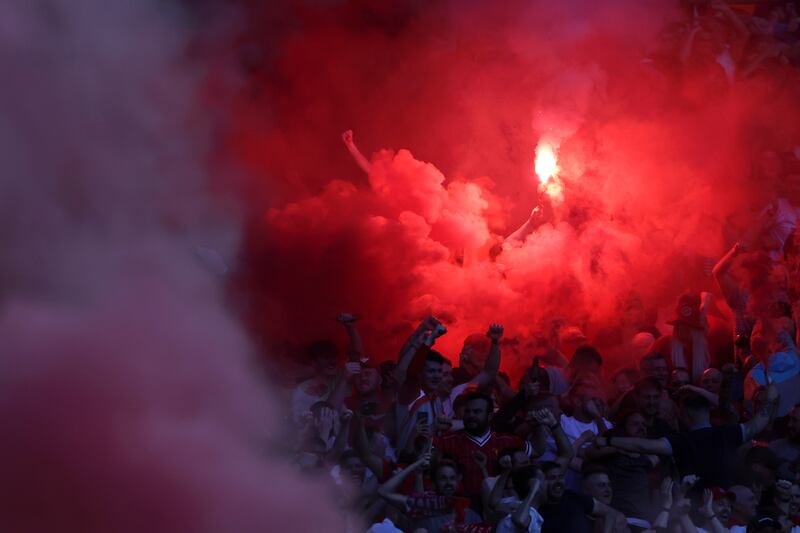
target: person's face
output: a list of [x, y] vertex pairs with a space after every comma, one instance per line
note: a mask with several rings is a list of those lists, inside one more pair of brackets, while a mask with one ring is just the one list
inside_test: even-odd
[[558, 502], [562, 498], [565, 489], [564, 482], [564, 471], [560, 468], [553, 468], [546, 473], [542, 488], [549, 502]]
[[443, 364], [433, 361], [426, 361], [423, 373], [423, 384], [427, 391], [435, 391], [441, 382], [443, 375]]
[[628, 437], [645, 438], [647, 434], [647, 428], [645, 418], [638, 413], [634, 413], [627, 418], [624, 429]]
[[459, 366], [463, 369], [467, 371], [470, 376], [476, 376], [482, 369], [488, 356], [488, 350], [482, 349], [485, 348], [477, 343], [465, 342], [459, 355]]
[[614, 386], [618, 394], [623, 394], [629, 390], [632, 385], [628, 376], [624, 373], [619, 373], [614, 379]]
[[358, 393], [364, 395], [370, 394], [376, 391], [380, 382], [380, 377], [377, 369], [367, 367], [362, 369], [355, 381], [355, 388]]
[[530, 457], [523, 451], [518, 451], [511, 455], [512, 461], [512, 469], [519, 469], [530, 465], [531, 461]]
[[613, 494], [609, 477], [603, 473], [598, 473], [592, 475], [585, 479], [584, 484], [585, 492], [602, 503], [608, 505], [611, 503]]
[[385, 390], [393, 390], [397, 387], [397, 383], [394, 372], [395, 368], [393, 365], [392, 367], [386, 366], [387, 367], [381, 366], [381, 387]]
[[342, 465], [342, 470], [344, 475], [355, 482], [361, 483], [364, 477], [365, 471], [365, 466], [359, 457], [350, 457]]
[[787, 418], [787, 434], [789, 438], [796, 442], [800, 440], [800, 408], [794, 408], [790, 413]]
[[333, 377], [337, 374], [336, 361], [336, 356], [332, 354], [325, 354], [317, 357], [314, 361], [314, 370], [317, 375], [323, 377]]
[[658, 415], [660, 406], [661, 394], [659, 390], [652, 387], [642, 389], [637, 396], [638, 403], [642, 413], [648, 417], [654, 417]]
[[441, 381], [439, 385], [439, 391], [444, 395], [448, 396], [452, 392], [454, 380], [453, 375], [453, 370], [452, 365], [448, 362], [442, 366], [442, 376]]
[[757, 503], [755, 494], [750, 489], [742, 491], [741, 495], [737, 493], [737, 498], [732, 506], [732, 510], [743, 519], [748, 522], [754, 518], [756, 514]]
[[436, 472], [434, 483], [437, 494], [444, 496], [451, 496], [455, 494], [458, 484], [458, 474], [455, 469], [449, 466], [441, 466]]
[[488, 406], [486, 401], [482, 399], [475, 399], [466, 403], [464, 409], [463, 418], [464, 426], [468, 433], [475, 435], [481, 435], [485, 433], [488, 428], [489, 420]]
[[666, 387], [669, 377], [669, 370], [666, 361], [660, 358], [654, 360], [648, 361], [646, 365], [644, 365], [643, 371], [647, 377], [652, 377], [658, 380], [662, 387]]
[[720, 520], [721, 524], [726, 524], [730, 518], [731, 512], [731, 501], [727, 498], [723, 497], [718, 499], [713, 502], [713, 510]]
[[800, 512], [800, 485], [794, 483], [791, 490], [791, 498], [789, 507], [790, 515], [797, 516]]
[[600, 369], [600, 365], [598, 365], [596, 361], [586, 360], [582, 360], [578, 361], [572, 361], [569, 368], [572, 377], [574, 378], [587, 375], [599, 375]]
[[676, 390], [685, 385], [688, 385], [690, 382], [690, 378], [688, 372], [681, 370], [675, 370], [671, 373], [670, 380], [670, 385], [672, 390]]
[[708, 391], [713, 393], [718, 394], [720, 390], [722, 381], [722, 373], [716, 369], [706, 369], [701, 378], [701, 386]]

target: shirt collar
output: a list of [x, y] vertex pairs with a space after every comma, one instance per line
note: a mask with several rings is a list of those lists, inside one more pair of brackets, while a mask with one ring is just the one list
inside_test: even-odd
[[486, 444], [491, 437], [492, 433], [490, 429], [485, 434], [479, 437], [473, 436], [465, 432], [465, 436], [475, 443], [480, 447]]

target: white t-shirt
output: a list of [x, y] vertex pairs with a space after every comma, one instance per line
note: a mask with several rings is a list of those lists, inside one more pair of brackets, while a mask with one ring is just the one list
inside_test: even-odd
[[[531, 520], [528, 529], [527, 528], [528, 533], [541, 533], [541, 527], [544, 521], [540, 514], [533, 507], [529, 508]], [[516, 533], [519, 531], [514, 524], [511, 515], [509, 514], [500, 521], [496, 529], [496, 533]]]
[[[573, 417], [568, 417], [562, 414], [560, 422], [564, 431], [572, 444], [586, 431], [590, 431], [596, 435], [600, 432], [595, 421], [584, 423], [579, 421]], [[603, 419], [604, 423], [609, 430], [614, 426], [610, 421]], [[584, 444], [586, 447], [589, 443]]]

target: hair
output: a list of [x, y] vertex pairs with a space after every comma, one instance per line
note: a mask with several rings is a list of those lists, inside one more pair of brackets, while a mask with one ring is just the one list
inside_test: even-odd
[[426, 362], [432, 362], [444, 365], [446, 360], [438, 351], [431, 350], [426, 357]]
[[461, 469], [458, 463], [450, 458], [444, 458], [439, 460], [432, 466], [430, 474], [432, 479], [435, 479], [440, 469], [447, 467], [451, 468], [455, 471], [457, 475], [461, 475]]
[[533, 374], [536, 373], [535, 381], [539, 382], [541, 391], [550, 391], [551, 385], [549, 374], [545, 368], [541, 367], [537, 367], [535, 363], [528, 368], [520, 379], [519, 388], [521, 388], [533, 379]]
[[578, 347], [574, 353], [570, 362], [570, 366], [577, 362], [591, 362], [595, 363], [599, 366], [602, 366], [603, 362], [602, 358], [599, 352], [591, 345], [583, 345]]
[[645, 377], [634, 384], [634, 391], [638, 394], [647, 389], [654, 388], [661, 392], [662, 390], [662, 386], [656, 378], [652, 377]]
[[487, 411], [490, 415], [494, 409], [494, 402], [491, 396], [481, 392], [472, 392], [467, 394], [464, 401], [466, 404], [472, 401], [479, 400], [484, 400], [487, 404]]
[[512, 485], [519, 498], [522, 499], [526, 496], [529, 490], [529, 482], [537, 474], [537, 468], [532, 465], [527, 466], [517, 470], [512, 473]]
[[333, 356], [333, 357], [338, 358], [339, 354], [339, 350], [336, 344], [328, 340], [319, 340], [309, 345], [306, 349], [306, 354], [308, 362], [313, 362], [320, 358]]
[[614, 418], [614, 427], [605, 432], [607, 436], [617, 436], [622, 437], [625, 433], [625, 427], [630, 417], [637, 414], [641, 415], [641, 413], [638, 409], [628, 408], [620, 411]]
[[543, 461], [538, 465], [544, 474], [545, 474], [554, 469], [558, 468], [562, 468], [561, 464], [557, 462], [553, 461]]
[[607, 467], [602, 463], [597, 461], [592, 461], [590, 460], [583, 463], [581, 469], [581, 475], [584, 480], [590, 476], [596, 474], [604, 474], [609, 475], [609, 471]]
[[704, 396], [697, 394], [689, 394], [682, 399], [681, 404], [686, 410], [691, 411], [707, 411], [711, 409], [711, 404], [709, 400]]
[[658, 352], [651, 352], [641, 357], [639, 364], [640, 370], [643, 370], [644, 366], [648, 363], [653, 362], [660, 360], [667, 361], [662, 354]]

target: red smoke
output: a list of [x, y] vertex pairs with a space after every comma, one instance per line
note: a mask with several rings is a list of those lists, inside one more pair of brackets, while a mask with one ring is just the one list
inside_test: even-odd
[[[251, 212], [241, 277], [252, 326], [271, 346], [337, 334], [333, 317], [343, 309], [361, 314], [368, 348], [379, 358], [394, 357], [406, 330], [427, 312], [446, 320], [451, 333], [442, 340], [444, 354], [454, 358], [463, 338], [496, 320], [506, 324], [508, 335], [524, 340], [557, 315], [581, 326], [590, 338], [621, 325], [631, 301], [661, 310], [660, 319], [666, 321], [681, 291], [713, 289], [707, 265], [746, 229], [754, 211], [775, 193], [777, 184], [752, 174], [763, 149], [787, 150], [800, 143], [797, 72], [779, 67], [729, 86], [714, 62], [678, 73], [676, 25], [681, 11], [665, 2], [573, 2], [423, 2], [383, 8], [355, 1], [283, 9], [251, 8], [249, 29], [239, 42], [250, 71], [230, 119], [227, 153], [254, 177], [245, 187]], [[560, 177], [565, 185], [565, 200], [524, 245], [506, 251], [493, 263], [488, 251], [525, 220], [537, 201], [533, 151], [542, 136], [559, 144]], [[374, 167], [367, 179], [341, 144], [340, 133], [349, 128]]]

